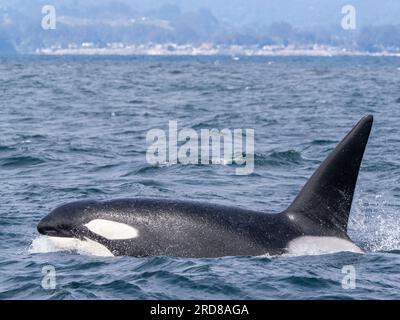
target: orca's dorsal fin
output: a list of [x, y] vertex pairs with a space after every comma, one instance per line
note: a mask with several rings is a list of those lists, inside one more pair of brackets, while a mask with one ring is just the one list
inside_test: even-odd
[[310, 233], [315, 233], [316, 228], [326, 236], [330, 236], [347, 237], [347, 226], [356, 184], [360, 166], [370, 133], [373, 121], [373, 115], [368, 115], [361, 119], [357, 124], [336, 147], [329, 155], [307, 182], [294, 201], [284, 213], [295, 223], [299, 225], [305, 234]]

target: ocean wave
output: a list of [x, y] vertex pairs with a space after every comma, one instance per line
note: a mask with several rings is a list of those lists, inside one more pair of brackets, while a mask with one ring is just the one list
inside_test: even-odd
[[332, 145], [332, 146], [336, 144], [338, 141], [329, 140], [325, 139], [314, 139], [311, 143], [311, 144], [316, 145]]
[[269, 154], [263, 154], [255, 153], [255, 164], [262, 166], [279, 166], [298, 165], [307, 160], [302, 157], [300, 152], [293, 150], [288, 150], [284, 151], [279, 151], [273, 152]]
[[30, 156], [10, 156], [12, 157], [2, 158], [0, 161], [0, 166], [4, 168], [17, 168], [34, 166], [42, 164], [46, 162], [44, 159], [36, 157]]
[[3, 145], [0, 145], [0, 152], [2, 152], [15, 151], [16, 149], [12, 147]]

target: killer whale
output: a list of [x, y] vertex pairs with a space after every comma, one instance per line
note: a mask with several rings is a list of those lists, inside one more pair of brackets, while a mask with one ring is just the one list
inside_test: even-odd
[[369, 137], [373, 122], [372, 114], [361, 119], [328, 156], [306, 183], [290, 206], [282, 212], [273, 214], [220, 205], [187, 201], [143, 198], [121, 199], [106, 201], [85, 200], [65, 204], [55, 209], [40, 221], [37, 227], [39, 233], [62, 242], [70, 241], [96, 245], [104, 255], [151, 256], [201, 257], [208, 258], [225, 256], [276, 255], [290, 253], [294, 250], [304, 250], [304, 246], [328, 247], [334, 251], [344, 251], [363, 252], [360, 248], [353, 243], [347, 234], [347, 226], [360, 166]]

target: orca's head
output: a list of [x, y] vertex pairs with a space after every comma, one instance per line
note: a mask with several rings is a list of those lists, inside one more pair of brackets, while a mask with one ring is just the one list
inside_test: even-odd
[[[57, 207], [39, 222], [37, 229], [40, 234], [47, 236], [53, 240], [57, 240], [57, 243], [62, 243], [61, 247], [65, 245], [65, 249], [72, 249], [83, 243], [84, 245], [91, 244], [98, 252], [101, 245], [104, 250], [100, 250], [108, 255], [112, 255], [115, 250], [115, 241], [132, 239], [138, 237], [138, 230], [127, 224], [126, 219], [126, 215], [122, 215], [118, 210], [111, 210], [105, 203], [98, 201], [78, 201]], [[67, 242], [72, 239], [74, 242]]]
[[72, 203], [66, 204], [58, 207], [40, 221], [37, 227], [39, 233], [43, 235], [54, 237], [77, 238], [82, 238], [85, 234], [85, 224], [89, 223], [99, 203], [95, 201], [78, 201]]

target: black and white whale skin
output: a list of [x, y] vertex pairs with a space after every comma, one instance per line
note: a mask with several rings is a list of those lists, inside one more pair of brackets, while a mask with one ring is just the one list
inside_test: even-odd
[[122, 199], [107, 201], [79, 201], [59, 206], [39, 222], [38, 229], [40, 233], [65, 243], [69, 240], [93, 245], [105, 255], [199, 257], [212, 257], [250, 255], [277, 255], [299, 251], [305, 251], [310, 246], [322, 250], [363, 252], [351, 240], [347, 234], [347, 225], [359, 170], [374, 118], [370, 115], [362, 118], [359, 122], [331, 153], [307, 182], [294, 201], [284, 212], [271, 214], [238, 208], [190, 201], [151, 199]]

